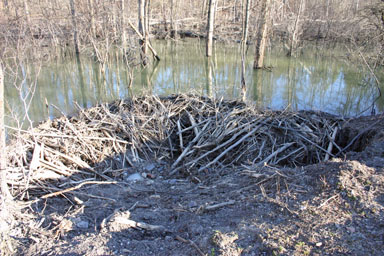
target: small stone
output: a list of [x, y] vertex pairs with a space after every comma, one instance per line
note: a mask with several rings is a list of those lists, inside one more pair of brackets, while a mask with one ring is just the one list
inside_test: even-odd
[[347, 227], [347, 230], [351, 233], [353, 233], [357, 230], [353, 227]]
[[160, 195], [152, 195], [148, 198], [153, 199], [160, 199], [161, 198]]
[[189, 209], [190, 208], [193, 208], [198, 206], [196, 202], [192, 201], [191, 200], [188, 204]]
[[150, 172], [155, 169], [156, 166], [154, 165], [156, 164], [150, 163], [146, 165], [145, 165], [144, 169], [148, 172]]
[[317, 244], [316, 242], [316, 247], [321, 247], [322, 246], [322, 242], [318, 242]]
[[172, 185], [177, 184], [178, 180], [176, 179], [169, 179], [167, 182]]
[[88, 229], [89, 225], [89, 222], [87, 221], [80, 221], [76, 223], [76, 227], [80, 228], [81, 229]]
[[136, 173], [132, 174], [126, 178], [127, 181], [131, 181], [133, 182], [140, 181], [144, 180], [144, 179], [140, 173]]

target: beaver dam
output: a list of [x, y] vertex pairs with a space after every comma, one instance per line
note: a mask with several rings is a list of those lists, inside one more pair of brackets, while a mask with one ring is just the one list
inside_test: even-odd
[[[349, 255], [382, 255], [384, 251], [382, 221], [384, 217], [384, 133], [382, 115], [346, 120], [321, 112], [261, 111], [243, 102], [214, 99], [193, 95], [174, 95], [166, 97], [148, 96], [119, 101], [79, 110], [75, 116], [65, 116], [45, 122], [30, 130], [15, 132], [8, 148], [7, 182], [16, 201], [1, 210], [0, 250], [12, 255], [261, 255], [308, 255], [312, 254]], [[3, 218], [7, 210], [14, 218]]]
[[144, 161], [160, 161], [168, 165], [165, 176], [187, 176], [199, 181], [200, 174], [219, 173], [223, 170], [257, 166], [274, 165], [295, 167], [321, 162], [345, 150], [335, 142], [343, 120], [321, 112], [259, 111], [253, 107], [237, 101], [215, 100], [205, 97], [186, 95], [175, 95], [167, 97], [148, 96], [99, 105], [88, 109], [80, 109], [77, 115], [70, 117], [65, 116], [41, 124], [36, 128], [18, 133], [17, 138], [10, 147], [8, 161], [10, 169], [7, 180], [12, 187], [13, 194], [23, 198], [33, 195], [44, 195], [63, 190], [82, 181], [109, 181], [119, 179], [126, 168], [136, 166]]

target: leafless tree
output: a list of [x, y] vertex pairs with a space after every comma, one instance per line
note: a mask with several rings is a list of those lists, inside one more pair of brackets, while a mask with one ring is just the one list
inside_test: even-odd
[[269, 26], [271, 25], [270, 18], [270, 0], [262, 0], [262, 5], [261, 14], [262, 18], [261, 25], [256, 42], [256, 50], [255, 54], [254, 65], [253, 64], [254, 69], [258, 69], [263, 68], [264, 58], [266, 45], [267, 43], [269, 31]]
[[207, 33], [206, 52], [206, 56], [208, 57], [212, 56], [213, 42], [214, 25], [216, 6], [216, 0], [210, 0], [209, 3], [208, 21], [207, 26]]
[[248, 25], [249, 21], [250, 11], [251, 0], [246, 0], [244, 20], [243, 23], [243, 30], [241, 44], [241, 61], [242, 65], [241, 82], [242, 95], [242, 99], [245, 100], [246, 96], [246, 86], [245, 75], [246, 67], [245, 69], [246, 55], [246, 51], [248, 36]]
[[78, 35], [78, 31], [76, 17], [76, 12], [74, 0], [70, 0], [70, 7], [72, 20], [73, 26], [73, 35], [74, 41], [75, 53], [78, 55], [80, 53], [79, 44]]

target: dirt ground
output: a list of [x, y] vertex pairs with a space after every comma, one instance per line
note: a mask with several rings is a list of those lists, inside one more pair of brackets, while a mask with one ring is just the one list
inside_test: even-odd
[[234, 168], [211, 169], [197, 177], [168, 176], [169, 164], [160, 160], [143, 163], [115, 174], [117, 183], [111, 184], [89, 184], [62, 196], [39, 200], [28, 209], [30, 216], [29, 223], [19, 222], [10, 234], [15, 255], [212, 255], [384, 255], [384, 124], [376, 117], [366, 117], [347, 123], [343, 129], [343, 134], [351, 140], [360, 132], [364, 133], [353, 142], [347, 155], [327, 162], [296, 168], [286, 168], [275, 166], [254, 167], [247, 165]]

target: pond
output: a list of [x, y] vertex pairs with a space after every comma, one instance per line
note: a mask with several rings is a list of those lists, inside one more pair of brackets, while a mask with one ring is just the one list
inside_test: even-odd
[[[230, 99], [239, 99], [241, 94], [240, 85], [241, 76], [240, 45], [217, 43], [215, 47], [214, 56], [208, 60], [205, 56], [205, 48], [204, 41], [194, 40], [176, 42], [166, 41], [156, 41], [152, 44], [162, 59], [157, 65], [152, 65], [144, 69], [136, 68], [132, 75], [132, 86], [130, 87], [130, 71], [122, 61], [116, 61], [107, 65], [103, 74], [101, 65], [88, 58], [56, 60], [38, 69], [33, 67], [22, 67], [21, 72], [25, 78], [20, 84], [20, 89], [16, 90], [14, 84], [9, 78], [5, 77], [7, 114], [6, 121], [9, 125], [17, 126], [17, 121], [25, 124], [24, 105], [19, 96], [29, 99], [27, 88], [32, 84], [36, 84], [34, 95], [30, 103], [28, 115], [33, 123], [58, 116], [63, 113], [70, 114], [81, 108], [94, 106], [97, 102], [109, 102], [115, 99], [129, 98], [133, 95], [153, 94], [165, 96], [174, 93], [193, 93]], [[373, 79], [365, 69], [363, 63], [361, 66], [349, 64], [342, 49], [329, 49], [313, 46], [305, 48], [299, 58], [287, 58], [284, 48], [277, 46], [267, 50], [266, 65], [271, 68], [267, 70], [252, 70], [254, 46], [248, 48], [246, 79], [248, 101], [261, 108], [301, 110], [319, 110], [340, 116], [369, 115], [371, 111], [370, 105], [379, 94]], [[381, 97], [375, 104], [376, 113], [384, 111], [384, 101]], [[26, 73], [39, 74], [34, 78]], [[384, 80], [383, 74], [379, 74], [379, 79]]]

